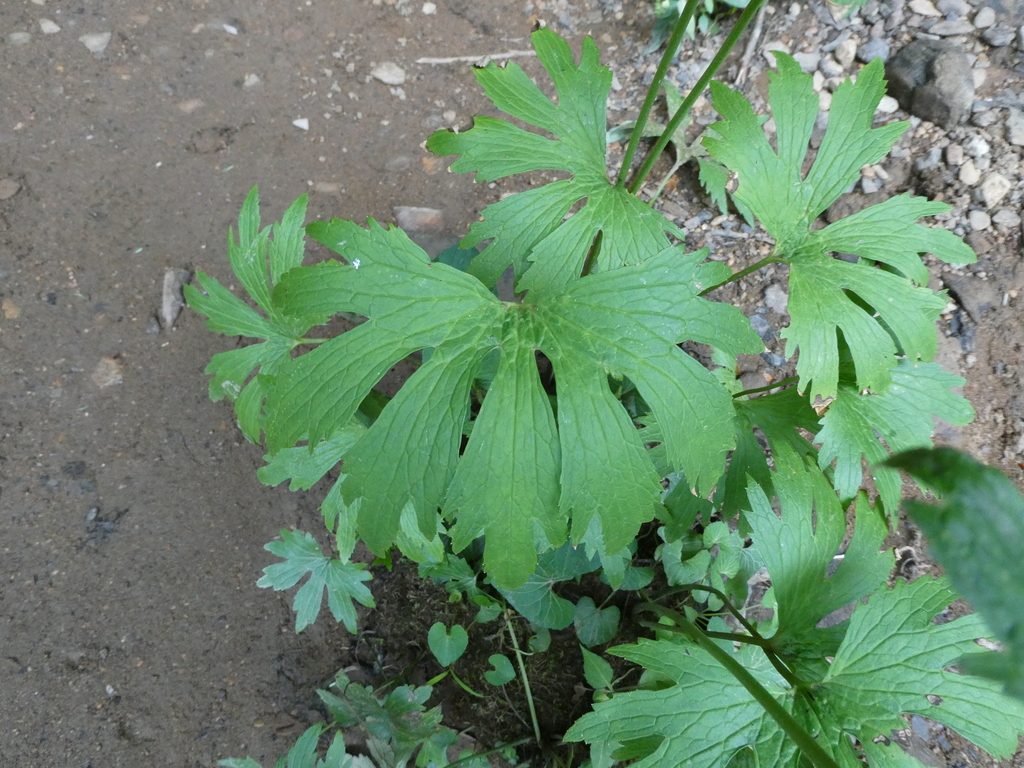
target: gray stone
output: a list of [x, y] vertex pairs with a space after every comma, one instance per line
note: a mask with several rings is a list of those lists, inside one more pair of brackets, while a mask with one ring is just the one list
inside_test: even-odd
[[984, 42], [993, 47], [1004, 47], [1013, 42], [1015, 35], [1015, 31], [1009, 26], [1002, 24], [998, 24], [983, 31], [981, 35]]
[[403, 69], [393, 62], [384, 62], [372, 68], [370, 75], [374, 78], [388, 85], [399, 86], [404, 84], [406, 79], [406, 75]]
[[956, 167], [962, 165], [964, 161], [964, 153], [963, 148], [958, 144], [952, 143], [946, 147], [946, 159], [947, 165]]
[[817, 52], [798, 52], [792, 56], [801, 67], [802, 72], [809, 74], [813, 73], [818, 67], [821, 58], [821, 54]]
[[111, 32], [106, 32], [102, 33], [95, 33], [83, 34], [78, 38], [89, 51], [95, 54], [103, 53], [110, 41], [111, 37]]
[[974, 161], [969, 159], [961, 165], [958, 177], [961, 182], [969, 186], [977, 184], [980, 179], [980, 174], [976, 168]]
[[972, 157], [977, 158], [990, 153], [990, 146], [988, 142], [980, 136], [976, 134], [970, 137], [964, 144], [964, 151]]
[[974, 24], [977, 29], [986, 29], [996, 23], [996, 15], [994, 10], [990, 6], [985, 6], [978, 11], [974, 18]]
[[986, 230], [990, 227], [992, 222], [991, 218], [985, 211], [977, 210], [972, 210], [968, 215], [968, 221], [973, 231], [981, 231]]
[[970, 123], [978, 127], [985, 128], [989, 127], [998, 121], [998, 114], [996, 110], [988, 109], [984, 109], [973, 114], [970, 119]]
[[955, 20], [946, 20], [938, 22], [929, 28], [929, 33], [943, 37], [950, 36], [972, 34], [975, 30], [974, 25], [965, 19], [957, 19]]
[[920, 157], [915, 161], [915, 167], [920, 172], [925, 172], [937, 170], [940, 164], [942, 155], [942, 151], [940, 147], [932, 147], [927, 154]]
[[872, 194], [880, 190], [883, 186], [883, 181], [877, 177], [870, 177], [862, 176], [860, 181], [861, 189], [864, 194]]
[[1003, 208], [996, 212], [992, 217], [992, 221], [998, 228], [1012, 231], [1021, 225], [1022, 220], [1020, 215], [1011, 208]]
[[937, 10], [942, 14], [951, 18], [961, 18], [967, 15], [970, 11], [971, 7], [966, 0], [939, 0], [936, 4]]
[[1001, 302], [1001, 292], [994, 281], [987, 281], [976, 277], [948, 273], [943, 275], [942, 279], [950, 293], [959, 305], [964, 308], [975, 322], [979, 322], [986, 312], [998, 306]]
[[995, 10], [999, 20], [1013, 27], [1018, 27], [1024, 24], [1024, 0], [991, 0], [987, 3]]
[[863, 63], [868, 63], [876, 58], [880, 58], [884, 62], [888, 60], [890, 52], [890, 48], [889, 44], [886, 40], [876, 39], [868, 42], [858, 48], [856, 52], [856, 58]]
[[974, 97], [974, 88], [970, 65], [966, 55], [957, 45], [948, 42], [922, 38], [909, 43], [885, 66], [890, 93], [906, 111], [923, 119], [950, 128], [964, 121], [970, 115]]
[[772, 284], [765, 290], [764, 297], [766, 306], [780, 315], [785, 315], [788, 311], [788, 294], [782, 286], [778, 284]]
[[994, 172], [987, 175], [979, 188], [980, 199], [987, 209], [995, 207], [1009, 192], [1012, 188], [1011, 182], [998, 172]]
[[442, 211], [430, 208], [407, 206], [394, 206], [396, 222], [401, 229], [411, 232], [432, 232], [442, 230], [444, 222]]
[[1024, 146], [1024, 112], [1015, 108], [1010, 108], [1006, 124], [1005, 137], [1007, 142], [1016, 146]]
[[937, 17], [942, 15], [930, 0], [911, 0], [907, 4], [908, 8], [914, 13], [926, 17]]
[[823, 56], [819, 63], [819, 71], [827, 78], [841, 77], [844, 72], [844, 68], [836, 59], [831, 56]]
[[774, 333], [770, 323], [763, 315], [755, 313], [750, 318], [750, 322], [751, 326], [763, 340], [768, 340]]
[[857, 43], [855, 39], [849, 38], [838, 45], [834, 52], [835, 59], [844, 68], [848, 67], [853, 63], [857, 49]]

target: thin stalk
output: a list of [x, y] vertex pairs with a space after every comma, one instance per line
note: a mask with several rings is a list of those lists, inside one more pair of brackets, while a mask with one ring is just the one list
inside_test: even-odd
[[797, 745], [816, 768], [839, 768], [838, 764], [824, 750], [816, 741], [747, 670], [682, 615], [678, 616], [680, 629], [717, 661], [737, 680], [779, 725], [783, 730]]
[[687, 0], [673, 31], [666, 44], [666, 48], [646, 95], [630, 137], [617, 180], [617, 186], [625, 186], [626, 179], [651, 111], [671, 63], [675, 56], [684, 34], [701, 0]]
[[[757, 634], [758, 643], [754, 640], [753, 644], [759, 645], [772, 665], [779, 673], [794, 689], [805, 691], [807, 687], [777, 655], [770, 641]], [[677, 623], [689, 621], [683, 615], [676, 611], [657, 605], [645, 606], [653, 612], [666, 617]], [[709, 635], [717, 633], [705, 633]]]
[[747, 267], [735, 273], [727, 279], [717, 284], [707, 288], [701, 291], [697, 296], [703, 296], [723, 286], [736, 281], [772, 263], [783, 263], [782, 259], [774, 255], [770, 255]]
[[628, 187], [630, 193], [637, 194], [661, 153], [670, 141], [674, 133], [727, 57], [746, 28], [765, 0], [751, 0], [730, 32], [717, 54], [685, 98], [680, 107], [665, 128], [663, 133], [649, 153], [637, 174]]
[[799, 377], [794, 376], [786, 378], [763, 387], [755, 388], [741, 391], [732, 396], [734, 399], [743, 396], [778, 388], [791, 383], [799, 381]]
[[542, 738], [540, 730], [531, 690], [523, 659], [523, 654], [520, 649], [511, 621], [507, 621], [507, 627], [515, 652], [526, 695], [527, 701], [535, 736], [536, 742], [538, 746], [542, 744]]

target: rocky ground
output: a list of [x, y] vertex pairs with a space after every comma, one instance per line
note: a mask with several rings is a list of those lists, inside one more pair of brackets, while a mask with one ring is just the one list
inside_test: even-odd
[[[509, 52], [543, 83], [536, 61], [522, 54], [534, 23], [543, 22], [573, 42], [593, 34], [616, 77], [608, 114], [611, 125], [633, 117], [658, 58], [645, 52], [653, 25], [648, 4], [599, 0], [472, 3], [466, 0], [271, 3], [267, 0], [98, 0], [87, 7], [62, 0], [10, 0], [0, 5], [0, 531], [0, 764], [7, 766], [211, 766], [221, 757], [250, 754], [268, 764], [319, 717], [314, 694], [343, 666], [384, 669], [418, 653], [423, 636], [409, 609], [435, 600], [417, 582], [377, 572], [378, 611], [355, 638], [324, 621], [296, 637], [288, 597], [254, 588], [271, 557], [261, 549], [284, 525], [318, 531], [318, 488], [306, 496], [257, 484], [261, 451], [241, 441], [226, 405], [208, 402], [203, 368], [211, 355], [236, 343], [208, 333], [197, 316], [164, 305], [164, 287], [200, 269], [231, 283], [222, 243], [246, 192], [258, 182], [269, 219], [308, 190], [311, 217], [398, 219], [414, 215], [415, 237], [435, 251], [458, 239], [483, 206], [524, 185], [522, 179], [477, 186], [419, 148], [430, 130], [469, 126], [473, 114], [492, 114], [473, 80], [470, 61]], [[768, 6], [749, 52], [740, 51], [720, 77], [764, 105], [771, 50], [789, 50], [814, 77], [821, 104], [819, 139], [838, 80], [880, 55], [901, 89], [883, 103], [876, 120], [910, 119], [910, 131], [827, 216], [833, 219], [907, 189], [951, 204], [939, 224], [965, 237], [980, 257], [974, 266], [931, 265], [933, 285], [951, 293], [942, 322], [941, 363], [962, 374], [979, 419], [966, 428], [941, 427], [940, 439], [967, 449], [1021, 481], [1024, 439], [1021, 218], [1024, 130], [1024, 3], [1013, 0], [870, 1], [846, 18], [815, 1]], [[688, 242], [739, 268], [758, 259], [768, 244], [736, 217], [719, 215], [684, 168], [659, 199], [661, 209], [689, 232]], [[787, 323], [784, 272], [771, 266], [737, 284], [734, 294], [768, 344], [770, 352], [742, 360], [747, 381], [762, 385], [785, 375], [777, 333]], [[920, 717], [904, 735], [910, 749], [930, 766], [987, 765], [992, 762]], [[693, 83], [721, 36], [689, 41], [671, 75], [682, 90]], [[554, 683], [541, 693], [553, 724], [580, 700]], [[489, 723], [458, 722], [484, 740], [494, 735]], [[709, 103], [702, 102], [693, 131], [714, 120]], [[510, 707], [507, 727], [528, 732]]]

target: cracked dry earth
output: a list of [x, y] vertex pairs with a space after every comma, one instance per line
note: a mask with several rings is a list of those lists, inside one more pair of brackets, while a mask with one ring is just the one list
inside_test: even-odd
[[[284, 526], [319, 532], [317, 488], [307, 495], [258, 484], [261, 451], [241, 440], [227, 404], [208, 402], [204, 369], [210, 355], [238, 343], [212, 335], [188, 309], [171, 323], [159, 318], [166, 271], [202, 269], [230, 285], [223, 240], [248, 189], [259, 183], [266, 217], [277, 217], [296, 196], [310, 191], [310, 216], [394, 221], [403, 206], [435, 208], [413, 235], [435, 253], [459, 238], [484, 205], [528, 183], [518, 178], [487, 187], [450, 173], [419, 146], [433, 129], [470, 125], [473, 114], [492, 114], [466, 63], [424, 64], [417, 59], [492, 55], [527, 48], [529, 31], [541, 20], [577, 45], [584, 34], [593, 35], [616, 74], [609, 124], [633, 117], [657, 56], [642, 54], [652, 28], [648, 4], [606, 0], [506, 2], [376, 0], [271, 2], [267, 0], [8, 0], [0, 5], [0, 750], [0, 767], [213, 766], [220, 757], [251, 755], [267, 765], [320, 716], [315, 695], [340, 667], [390, 665], [426, 634], [406, 620], [412, 608], [432, 599], [415, 580], [376, 572], [379, 601], [392, 607], [366, 619], [363, 634], [353, 638], [325, 619], [297, 637], [287, 595], [258, 590], [254, 583], [273, 558], [261, 548]], [[981, 258], [964, 269], [932, 264], [934, 286], [949, 289], [951, 300], [942, 322], [942, 363], [963, 375], [979, 420], [964, 429], [941, 428], [940, 436], [1021, 479], [1024, 409], [1020, 385], [1024, 272], [1020, 250], [1021, 149], [1009, 129], [1024, 89], [1016, 7], [1007, 0], [931, 10], [914, 0], [869, 5], [838, 22], [815, 3], [772, 6], [743, 73], [743, 90], [764, 102], [767, 47], [801, 53], [827, 95], [830, 62], [855, 75], [860, 47], [886, 41], [893, 54], [915, 36], [943, 37], [965, 50], [976, 89], [966, 122], [947, 128], [919, 119], [891, 155], [871, 169], [844, 205], [858, 206], [908, 189], [944, 199], [955, 207], [942, 224], [967, 237]], [[741, 268], [768, 244], [733, 217], [716, 217], [684, 169], [658, 204], [716, 258]], [[744, 360], [744, 377], [760, 385], [780, 377], [778, 330], [786, 324], [784, 276], [769, 269], [740, 282], [735, 294], [764, 336], [770, 353]], [[931, 765], [986, 765], [992, 762], [924, 721], [911, 723], [907, 745]], [[690, 41], [672, 76], [684, 89], [717, 38]], [[992, 206], [978, 191], [986, 175], [998, 171], [1010, 185]], [[934, 23], [961, 21], [955, 35], [932, 34]], [[889, 102], [879, 120], [908, 117]], [[736, 83], [741, 63], [735, 60], [721, 77]], [[986, 27], [975, 18], [989, 4], [994, 18]], [[521, 58], [528, 73], [540, 75], [535, 59]], [[705, 103], [697, 123], [712, 121]]]

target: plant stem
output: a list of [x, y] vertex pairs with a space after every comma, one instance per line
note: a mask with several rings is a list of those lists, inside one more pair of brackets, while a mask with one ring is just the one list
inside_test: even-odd
[[727, 57], [743, 32], [763, 4], [766, 0], [751, 0], [732, 29], [716, 55], [684, 100], [649, 153], [637, 174], [628, 187], [630, 193], [637, 194], [661, 153], [670, 141], [674, 133]]
[[732, 396], [734, 399], [743, 396], [778, 388], [791, 383], [799, 381], [799, 376], [794, 376], [792, 377], [788, 377], [779, 381], [763, 387], [755, 388], [741, 391]]
[[707, 288], [698, 293], [698, 296], [703, 296], [723, 286], [736, 281], [772, 263], [782, 263], [781, 259], [774, 255], [770, 255], [741, 270], [722, 282]]
[[680, 629], [717, 661], [739, 682], [778, 724], [817, 768], [839, 768], [837, 764], [816, 741], [746, 669], [681, 614], [672, 619], [677, 622]]
[[507, 620], [507, 627], [515, 652], [526, 695], [529, 710], [534, 731], [535, 738], [539, 747], [542, 743], [542, 738], [540, 730], [531, 690], [523, 659], [523, 654], [520, 649], [515, 632], [512, 626], [512, 622]]
[[638, 117], [635, 122], [619, 172], [616, 185], [621, 187], [625, 185], [626, 179], [648, 119], [670, 65], [675, 56], [686, 29], [695, 12], [700, 0], [687, 0], [685, 5], [669, 39], [666, 44], [666, 48], [646, 95]]

